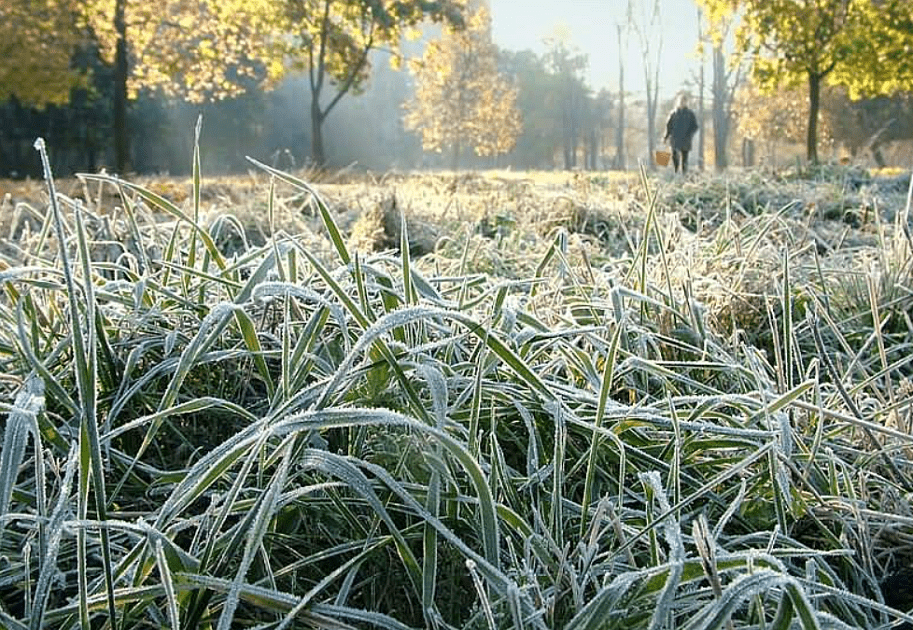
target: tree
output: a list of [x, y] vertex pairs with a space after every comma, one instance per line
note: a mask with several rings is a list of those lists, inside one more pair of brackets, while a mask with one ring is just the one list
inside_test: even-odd
[[896, 94], [913, 91], [913, 13], [909, 0], [856, 0], [859, 15], [860, 35], [852, 40], [852, 48], [845, 61], [834, 70], [834, 83], [846, 86], [851, 99], [856, 100], [863, 97], [890, 96]]
[[[261, 14], [268, 25], [266, 33], [272, 36], [264, 44], [264, 53], [268, 53], [268, 65], [284, 72], [307, 71], [309, 81], [312, 158], [320, 167], [327, 163], [323, 133], [323, 125], [327, 117], [346, 94], [359, 91], [370, 77], [369, 53], [376, 49], [387, 49], [398, 61], [402, 37], [426, 19], [458, 28], [463, 25], [465, 0], [258, 0]], [[323, 101], [329, 87], [330, 95]]]
[[[729, 55], [729, 64], [724, 48], [732, 46], [732, 32], [734, 21], [733, 15], [717, 15], [708, 32], [701, 37], [699, 45], [702, 52], [707, 43], [711, 45], [712, 67], [712, 106], [711, 115], [713, 123], [714, 145], [714, 164], [717, 171], [724, 171], [729, 165], [727, 152], [733, 119], [732, 107], [736, 91], [742, 82], [745, 65], [743, 55], [738, 53]], [[703, 13], [700, 7], [698, 12]]]
[[[658, 110], [659, 74], [663, 43], [659, 0], [655, 0], [649, 5], [645, 4], [645, 0], [639, 0], [639, 14], [635, 15], [634, 2], [629, 0], [628, 9], [629, 22], [639, 39], [643, 63], [646, 91], [647, 124], [648, 142], [648, 163], [653, 165], [653, 156], [656, 146], [657, 130], [656, 119]], [[656, 44], [655, 54], [653, 50], [653, 44], [655, 40]]]
[[0, 60], [0, 102], [14, 97], [23, 105], [39, 107], [50, 104], [60, 105], [69, 102], [71, 89], [85, 83], [85, 76], [70, 63], [81, 42], [79, 32], [71, 27], [77, 18], [69, 4], [63, 0], [4, 0], [0, 7]]
[[618, 22], [616, 26], [618, 45], [619, 79], [618, 94], [619, 102], [616, 128], [615, 147], [615, 155], [614, 168], [621, 170], [626, 170], [625, 147], [625, 102], [624, 79], [624, 58], [627, 52], [628, 34], [628, 26]]
[[715, 168], [719, 171], [725, 170], [728, 166], [727, 150], [732, 122], [733, 115], [732, 108], [735, 92], [742, 83], [742, 63], [727, 67], [726, 58], [721, 44], [715, 43], [712, 50], [713, 61], [712, 94], [713, 92], [712, 113], [714, 140], [714, 160]]
[[440, 40], [428, 42], [422, 58], [411, 64], [416, 80], [416, 98], [408, 104], [405, 119], [407, 128], [420, 131], [424, 149], [440, 152], [446, 149], [452, 150], [454, 169], [459, 167], [461, 151], [467, 146], [480, 156], [493, 156], [503, 154], [511, 150], [521, 129], [521, 120], [516, 106], [517, 90], [500, 75], [497, 66], [498, 49], [491, 40], [490, 17], [486, 8], [481, 7], [468, 17], [465, 28], [446, 26]]
[[255, 79], [267, 82], [278, 80], [279, 73], [276, 65], [262, 65], [258, 60], [261, 48], [257, 43], [266, 26], [254, 3], [201, 0], [164, 0], [154, 3], [137, 0], [85, 0], [78, 3], [87, 29], [98, 44], [101, 57], [113, 67], [114, 78], [113, 103], [113, 130], [115, 150], [115, 169], [122, 173], [131, 167], [127, 115], [129, 105], [143, 89], [158, 90], [170, 97], [180, 96], [194, 103], [221, 99], [242, 94]]
[[808, 91], [808, 110], [806, 130], [806, 150], [808, 162], [817, 163], [817, 136], [822, 86], [826, 80], [833, 84], [847, 85], [856, 94], [891, 94], [908, 85], [913, 72], [909, 49], [913, 44], [909, 0], [697, 0], [720, 23], [724, 16], [738, 14], [742, 18], [735, 34], [740, 49], [754, 54], [753, 79], [763, 90], [770, 91], [782, 86], [793, 88], [805, 83]]
[[615, 105], [614, 96], [607, 89], [601, 89], [591, 100], [590, 109], [592, 113], [589, 122], [590, 129], [589, 136], [589, 144], [587, 168], [591, 170], [600, 170], [603, 165], [599, 158], [607, 143], [607, 139], [613, 129], [613, 117]]
[[258, 24], [246, 7], [248, 3], [215, 2], [211, 0], [164, 0], [154, 3], [137, 0], [5, 0], [0, 12], [0, 39], [6, 63], [0, 73], [0, 97], [14, 96], [32, 105], [63, 104], [70, 100], [73, 86], [90, 86], [90, 64], [73, 64], [77, 50], [92, 50], [113, 68], [113, 130], [116, 170], [121, 173], [129, 169], [129, 150], [127, 122], [128, 103], [143, 89], [160, 89], [171, 95], [179, 94], [193, 101], [221, 98], [243, 92], [242, 80], [263, 72], [252, 60], [256, 44], [253, 35]]
[[878, 166], [885, 167], [886, 163], [882, 150], [884, 145], [893, 141], [901, 141], [913, 139], [913, 92], [900, 93], [891, 97], [882, 96], [852, 100], [846, 88], [836, 87], [828, 90], [823, 101], [823, 119], [833, 132], [835, 142], [840, 142], [855, 158], [862, 151], [867, 151]]
[[[873, 161], [880, 166], [887, 165], [881, 151], [886, 142], [913, 140], [913, 93], [903, 93], [890, 97], [881, 96], [868, 99], [851, 100], [847, 87], [827, 86], [822, 91], [819, 130], [819, 142], [835, 147], [840, 144], [851, 156], [858, 157], [863, 150], [869, 152]], [[769, 154], [778, 142], [800, 143], [804, 141], [806, 100], [802, 89], [782, 90], [774, 94], [763, 94], [750, 83], [740, 89], [736, 97], [737, 122], [740, 133], [749, 138], [766, 144]]]
[[[113, 112], [115, 145], [115, 168], [122, 172], [129, 168], [127, 112], [130, 103], [143, 88], [197, 102], [235, 96], [257, 83], [270, 87], [288, 73], [308, 69], [310, 79], [313, 158], [319, 165], [325, 162], [321, 124], [345, 93], [360, 88], [369, 75], [368, 52], [385, 46], [395, 52], [405, 30], [426, 18], [460, 23], [463, 0], [162, 0], [158, 2], [131, 0], [4, 0], [1, 17], [25, 15], [29, 28], [21, 32], [37, 31], [40, 37], [4, 38], [2, 46], [8, 41], [22, 41], [27, 53], [46, 65], [58, 82], [45, 81], [40, 96], [59, 101], [71, 79], [67, 64], [59, 61], [71, 57], [74, 41], [94, 43], [104, 61], [114, 68]], [[0, 73], [0, 93], [25, 94], [35, 86], [14, 78], [28, 75], [17, 69], [11, 79]], [[328, 104], [321, 104], [321, 97], [329, 84], [338, 89]], [[17, 29], [16, 22], [4, 20], [0, 32]]]
[[[762, 90], [751, 81], [740, 87], [736, 94], [734, 108], [738, 112], [735, 117], [740, 135], [764, 145], [766, 154], [774, 161], [777, 153], [777, 145], [781, 143], [804, 144], [807, 130], [807, 95], [802, 87], [780, 90], [775, 93], [770, 93]], [[822, 92], [820, 102], [821, 106], [820, 119], [818, 125], [818, 142], [832, 146], [834, 124], [830, 113], [835, 88], [825, 87]]]
[[[76, 142], [79, 131], [88, 129], [86, 113], [93, 108], [88, 97], [95, 87], [95, 80], [104, 75], [93, 62], [94, 56], [81, 30], [73, 26], [81, 18], [67, 0], [1, 0], [0, 5], [0, 88], [0, 156], [0, 173], [40, 174], [31, 147], [36, 135], [48, 135], [51, 129], [60, 132], [52, 135], [66, 136], [66, 144], [80, 145], [93, 158], [94, 138], [81, 138], [82, 142]], [[60, 145], [52, 144], [55, 163], [66, 152]], [[70, 110], [61, 109], [76, 95], [76, 107]]]
[[581, 75], [588, 65], [588, 58], [569, 43], [571, 35], [565, 29], [559, 28], [545, 40], [547, 51], [544, 57], [546, 67], [554, 78], [561, 117], [562, 128], [564, 168], [569, 169], [576, 167], [578, 144], [583, 133], [583, 126], [590, 96], [590, 92]]
[[528, 50], [502, 53], [501, 67], [517, 88], [517, 105], [523, 122], [522, 129], [510, 157], [512, 165], [522, 168], [554, 168], [556, 156], [564, 167], [571, 168], [576, 164], [581, 143], [583, 147], [584, 164], [590, 169], [599, 168], [599, 158], [618, 126], [615, 95], [606, 90], [594, 94], [575, 70], [570, 76], [565, 72], [556, 72], [556, 66], [570, 67], [565, 57], [583, 57], [564, 44], [564, 53], [551, 50], [540, 56]]
[[524, 168], [552, 168], [556, 150], [563, 145], [563, 133], [558, 79], [548, 71], [542, 58], [531, 51], [526, 50], [518, 52], [503, 51], [500, 65], [517, 89], [517, 106], [521, 114], [522, 126], [511, 156], [512, 164]]

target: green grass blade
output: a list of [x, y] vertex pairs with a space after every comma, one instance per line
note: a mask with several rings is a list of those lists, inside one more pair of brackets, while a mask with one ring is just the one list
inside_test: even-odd
[[[77, 386], [79, 391], [81, 424], [80, 439], [84, 440], [82, 465], [90, 466], [94, 490], [95, 504], [99, 520], [107, 520], [104, 474], [101, 450], [98, 436], [96, 388], [97, 380], [95, 317], [95, 302], [91, 262], [82, 214], [78, 209], [76, 219], [78, 244], [83, 274], [82, 294], [85, 304], [80, 304], [66, 245], [67, 241], [53, 178], [43, 140], [38, 140], [35, 145], [40, 154], [51, 201], [59, 244], [60, 257], [68, 291], [70, 314], [71, 337], [73, 345]], [[107, 530], [102, 528], [101, 535], [102, 554], [107, 592], [109, 623], [115, 625], [116, 613], [113, 592], [114, 588], [111, 567], [111, 552]], [[80, 485], [80, 493], [83, 510], [87, 508], [88, 494], [88, 474]], [[79, 314], [84, 308], [86, 313], [84, 327]], [[85, 554], [84, 537], [81, 553]], [[84, 616], [83, 624], [88, 624], [88, 618]]]
[[[424, 423], [390, 411], [377, 409], [345, 410], [324, 409], [295, 415], [277, 424], [273, 430], [281, 433], [287, 430], [315, 430], [333, 427], [341, 427], [365, 425], [379, 425], [400, 426], [416, 430], [434, 437], [459, 462], [466, 472], [478, 496], [482, 534], [485, 550], [485, 560], [496, 569], [500, 566], [499, 541], [500, 536], [494, 500], [486, 477], [479, 464], [462, 443], [455, 439], [447, 433]], [[375, 466], [368, 467], [377, 474], [386, 474]], [[423, 510], [420, 505], [416, 504], [416, 508]]]
[[332, 242], [342, 262], [347, 265], [351, 262], [351, 257], [345, 244], [345, 240], [330, 213], [329, 209], [315, 189], [303, 180], [266, 165], [249, 156], [245, 158], [254, 165], [279, 179], [288, 183], [295, 187], [307, 192], [311, 197], [317, 207]]
[[[596, 473], [596, 460], [600, 444], [598, 430], [602, 425], [614, 377], [614, 371], [621, 334], [624, 327], [623, 322], [616, 322], [606, 354], [598, 405], [594, 422], [594, 432], [589, 450], [583, 494], [581, 505], [582, 509], [580, 532], [580, 537], [583, 538], [588, 527], [588, 511], [592, 501], [593, 484]], [[622, 468], [624, 464], [624, 446], [619, 442]], [[624, 479], [624, 469], [619, 471], [619, 479]]]
[[[44, 382], [35, 375], [29, 375], [22, 390], [17, 395], [12, 409], [7, 417], [3, 433], [2, 451], [0, 451], [0, 538], [1, 540], [6, 521], [5, 516], [9, 510], [11, 498], [21, 464], [25, 455], [29, 435], [32, 431], [33, 424], [37, 427], [37, 416], [42, 413], [45, 407], [44, 390]], [[37, 445], [40, 436], [36, 433], [34, 437]]]
[[276, 450], [281, 454], [281, 462], [266, 491], [260, 498], [252, 511], [253, 515], [252, 524], [247, 530], [244, 552], [239, 564], [232, 586], [223, 605], [218, 624], [217, 630], [228, 630], [232, 627], [233, 617], [240, 600], [240, 591], [256, 554], [260, 548], [276, 509], [279, 494], [285, 486], [291, 461], [292, 445], [292, 440], [288, 440]]
[[155, 541], [155, 549], [156, 565], [160, 574], [166, 601], [167, 616], [172, 630], [179, 630], [180, 626], [180, 616], [177, 595], [175, 591], [173, 575], [164, 550], [161, 540]]
[[109, 183], [115, 186], [121, 186], [136, 193], [145, 201], [154, 207], [190, 225], [194, 233], [202, 241], [207, 252], [220, 270], [224, 271], [228, 268], [226, 261], [208, 232], [173, 203], [158, 194], [139, 185], [106, 175], [94, 175], [84, 174], [83, 178]]
[[241, 307], [234, 309], [234, 316], [240, 330], [247, 349], [267, 390], [267, 394], [270, 398], [274, 396], [275, 392], [275, 385], [270, 371], [263, 354], [263, 351], [254, 322], [246, 312]]
[[79, 465], [79, 451], [74, 441], [67, 458], [62, 481], [60, 485], [57, 501], [47, 524], [48, 540], [45, 554], [41, 559], [39, 574], [35, 589], [32, 607], [33, 613], [29, 621], [30, 630], [38, 630], [43, 627], [43, 619], [46, 612], [54, 577], [58, 575], [60, 569], [58, 563], [61, 543], [64, 533], [64, 522], [68, 515], [70, 508], [69, 504], [71, 499], [70, 491], [76, 471]]
[[[792, 578], [767, 569], [763, 569], [755, 573], [740, 576], [725, 588], [721, 597], [706, 606], [694, 616], [690, 622], [683, 627], [684, 630], [720, 630], [740, 604], [758, 595], [763, 595], [777, 588], [784, 588], [790, 591], [790, 597], [795, 607], [796, 601], [793, 596], [799, 592], [796, 581]], [[800, 596], [799, 600], [807, 605], [798, 611], [804, 630], [820, 629], [817, 619], [804, 596]]]

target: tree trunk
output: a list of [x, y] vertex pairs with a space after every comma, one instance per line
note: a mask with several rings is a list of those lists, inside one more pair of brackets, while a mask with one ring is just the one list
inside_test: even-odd
[[745, 137], [742, 142], [742, 162], [744, 167], [753, 167], [755, 164], [755, 148], [754, 141]]
[[577, 167], [579, 136], [576, 121], [576, 114], [572, 114], [571, 141], [571, 168], [574, 169]]
[[[657, 167], [653, 158], [655, 153], [657, 129], [656, 117], [658, 109], [660, 61], [662, 57], [663, 40], [661, 32], [658, 33], [660, 9], [659, 0], [654, 1], [648, 23], [645, 15], [643, 23], [638, 26], [635, 21], [634, 26], [639, 35], [646, 89], [648, 148], [647, 163], [653, 171]], [[651, 54], [651, 43], [653, 39], [658, 39], [655, 57]]]
[[705, 167], [705, 112], [704, 99], [705, 77], [704, 63], [702, 58], [701, 62], [699, 85], [698, 112], [699, 127], [698, 154], [698, 170], [704, 171]]
[[817, 130], [818, 114], [820, 106], [820, 89], [821, 75], [809, 71], [808, 77], [809, 87], [809, 109], [807, 139], [807, 159], [810, 165], [818, 165], [817, 142]]
[[713, 114], [714, 136], [714, 160], [716, 170], [721, 172], [728, 167], [728, 158], [727, 153], [729, 129], [728, 98], [727, 78], [724, 54], [721, 45], [716, 45], [713, 50]]
[[458, 141], [453, 144], [452, 165], [452, 169], [454, 172], [458, 172], [460, 168], [461, 154], [461, 143]]
[[324, 149], [323, 134], [322, 127], [325, 116], [321, 110], [319, 104], [319, 93], [312, 93], [311, 114], [311, 155], [316, 167], [323, 168], [326, 164], [326, 159]]
[[[703, 171], [705, 168], [705, 125], [704, 118], [705, 114], [704, 105], [705, 77], [705, 58], [702, 45], [700, 59], [698, 109], [699, 130], [698, 153], [698, 170]], [[702, 10], [698, 7], [698, 37], [699, 41], [703, 40], [702, 20], [703, 14]]]
[[588, 170], [595, 171], [599, 169], [599, 145], [596, 131], [595, 129], [591, 129], [589, 137], [589, 157]]
[[114, 66], [114, 77], [113, 124], [115, 163], [115, 171], [122, 176], [130, 170], [129, 140], [127, 118], [127, 84], [129, 68], [128, 64], [125, 7], [126, 0], [117, 0], [115, 7], [114, 25], [117, 37]]
[[615, 142], [615, 168], [619, 170], [625, 170], [626, 166], [624, 141], [625, 123], [625, 104], [624, 81], [624, 61], [622, 35], [622, 24], [616, 24], [617, 29], [619, 50], [619, 108]]

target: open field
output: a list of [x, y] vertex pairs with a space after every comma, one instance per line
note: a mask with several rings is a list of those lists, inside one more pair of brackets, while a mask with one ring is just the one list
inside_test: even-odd
[[102, 175], [58, 183], [60, 202], [51, 205], [44, 183], [0, 183], [0, 403], [5, 411], [0, 476], [0, 623], [11, 628], [131, 627], [163, 628], [875, 628], [912, 619], [913, 589], [903, 572], [913, 558], [913, 281], [909, 174], [879, 175], [828, 167], [802, 177], [752, 172], [674, 180], [665, 175], [489, 173], [363, 176], [308, 185], [309, 176], [253, 168], [247, 177], [117, 180]]

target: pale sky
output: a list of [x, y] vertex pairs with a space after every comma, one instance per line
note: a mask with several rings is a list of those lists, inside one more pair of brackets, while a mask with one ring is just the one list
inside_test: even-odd
[[[512, 50], [529, 49], [541, 54], [545, 49], [542, 40], [554, 32], [559, 25], [569, 31], [571, 43], [589, 56], [588, 84], [596, 91], [604, 87], [616, 92], [618, 87], [618, 45], [615, 24], [624, 18], [628, 0], [489, 0], [492, 14], [493, 38], [500, 47]], [[661, 32], [662, 44], [660, 79], [660, 95], [671, 99], [699, 70], [699, 60], [695, 51], [697, 39], [697, 8], [693, 0], [660, 0], [661, 29], [651, 41], [657, 46]], [[640, 98], [646, 88], [639, 40], [633, 32], [630, 37], [625, 72], [625, 90]], [[652, 5], [653, 0], [634, 0], [635, 5]]]

